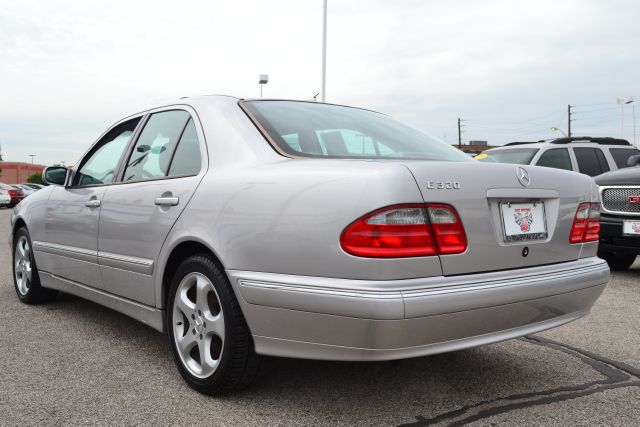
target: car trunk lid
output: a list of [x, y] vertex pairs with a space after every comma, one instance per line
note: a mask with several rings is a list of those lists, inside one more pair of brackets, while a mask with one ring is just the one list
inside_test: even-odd
[[[459, 214], [465, 229], [468, 245], [465, 253], [450, 255], [440, 255], [443, 274], [450, 275], [528, 267], [569, 261], [579, 259], [582, 244], [570, 244], [569, 237], [578, 204], [591, 201], [591, 179], [580, 174], [548, 168], [502, 164], [464, 163], [411, 161], [404, 164], [414, 176], [426, 203], [442, 203], [452, 205]], [[512, 240], [509, 236], [523, 224], [533, 232], [542, 232], [541, 225], [546, 227], [546, 238], [543, 233], [533, 240]], [[540, 224], [544, 214], [545, 224]]]

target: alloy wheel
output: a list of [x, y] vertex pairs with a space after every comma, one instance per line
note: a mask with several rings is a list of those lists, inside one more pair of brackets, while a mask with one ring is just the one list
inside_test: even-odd
[[17, 288], [19, 292], [23, 296], [27, 294], [31, 286], [32, 277], [31, 248], [28, 240], [25, 236], [21, 236], [18, 240], [15, 246], [14, 259], [14, 272]]
[[225, 326], [224, 315], [219, 297], [214, 286], [206, 276], [200, 273], [190, 273], [183, 278], [177, 289], [173, 304], [172, 329], [177, 350], [183, 365], [191, 375], [200, 378], [206, 378], [215, 372], [219, 365], [222, 354], [225, 336]]

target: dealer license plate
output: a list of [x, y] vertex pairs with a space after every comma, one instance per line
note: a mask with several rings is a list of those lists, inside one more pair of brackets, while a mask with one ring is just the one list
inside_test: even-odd
[[623, 234], [626, 235], [636, 235], [640, 236], [640, 220], [625, 220], [623, 223]]
[[548, 237], [546, 222], [544, 203], [542, 202], [530, 203], [501, 203], [500, 208], [502, 219], [504, 238], [506, 242], [515, 241], [523, 241], [545, 239]]

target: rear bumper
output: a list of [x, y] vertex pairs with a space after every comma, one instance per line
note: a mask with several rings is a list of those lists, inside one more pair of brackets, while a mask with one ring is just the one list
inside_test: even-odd
[[257, 353], [277, 356], [337, 360], [382, 360], [406, 358], [456, 350], [504, 340], [555, 327], [586, 315], [603, 290], [609, 278], [609, 270], [605, 262], [594, 257], [561, 264], [498, 272], [460, 276], [390, 281], [365, 281], [297, 276], [229, 270], [230, 277], [253, 335]]
[[599, 253], [610, 253], [633, 254], [640, 255], [640, 237], [628, 236], [623, 236], [623, 221], [626, 219], [638, 219], [638, 217], [629, 217], [629, 218], [614, 216], [606, 214], [601, 214], [601, 226], [599, 248]]

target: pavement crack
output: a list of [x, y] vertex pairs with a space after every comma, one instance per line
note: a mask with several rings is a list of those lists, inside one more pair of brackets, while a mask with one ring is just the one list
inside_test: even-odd
[[402, 424], [404, 426], [427, 426], [439, 424], [449, 421], [448, 425], [455, 426], [487, 418], [514, 410], [569, 400], [613, 389], [628, 387], [640, 387], [640, 370], [625, 363], [616, 361], [578, 348], [542, 337], [531, 335], [520, 339], [526, 342], [560, 351], [580, 360], [605, 377], [604, 379], [573, 386], [566, 386], [537, 392], [521, 393], [475, 403], [429, 418], [417, 415], [414, 423]]

